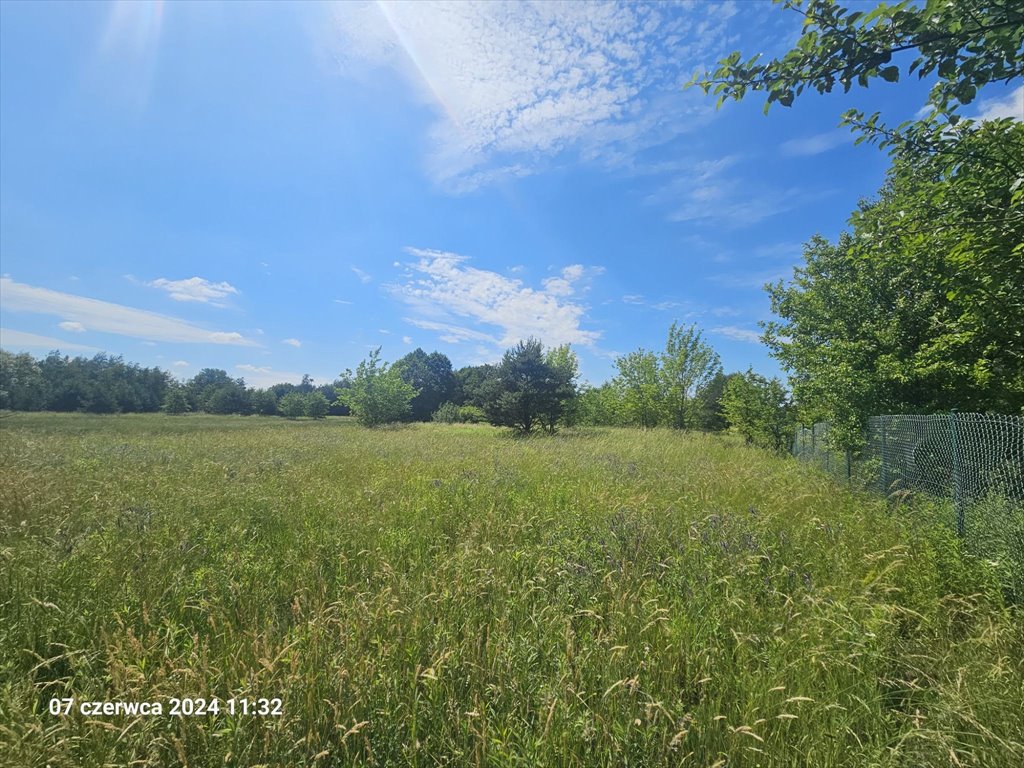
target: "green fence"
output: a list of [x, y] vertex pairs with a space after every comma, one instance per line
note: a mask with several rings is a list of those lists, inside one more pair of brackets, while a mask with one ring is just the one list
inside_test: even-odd
[[869, 418], [864, 447], [856, 454], [831, 447], [827, 422], [799, 428], [791, 452], [800, 459], [814, 463], [837, 478], [857, 486], [875, 489], [890, 497], [921, 492], [951, 502], [939, 508], [948, 510], [949, 522], [963, 538], [968, 549], [994, 563], [1003, 573], [1004, 581], [1018, 600], [1024, 600], [1024, 418], [1018, 416], [960, 413], [929, 415], [888, 415]]

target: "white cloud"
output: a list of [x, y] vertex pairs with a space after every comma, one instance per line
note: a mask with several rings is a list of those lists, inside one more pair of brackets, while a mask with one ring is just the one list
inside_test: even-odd
[[368, 283], [372, 280], [372, 276], [364, 271], [354, 266], [350, 268], [357, 276], [362, 283]]
[[[413, 274], [405, 284], [391, 287], [394, 294], [414, 308], [419, 316], [406, 320], [417, 327], [442, 333], [441, 339], [452, 343], [474, 340], [506, 347], [532, 336], [552, 345], [567, 343], [590, 346], [601, 336], [600, 332], [581, 329], [585, 308], [569, 299], [564, 282], [571, 290], [577, 278], [585, 275], [585, 269], [575, 264], [561, 272], [562, 277], [546, 281], [544, 291], [524, 286], [521, 280], [467, 266], [467, 257], [438, 251], [410, 248], [406, 251], [419, 259], [408, 265]], [[493, 327], [494, 331], [486, 332], [467, 327], [466, 323]]]
[[86, 331], [86, 329], [84, 325], [78, 322], [65, 321], [58, 324], [59, 327], [64, 330], [76, 333], [82, 333]]
[[760, 343], [760, 334], [755, 331], [734, 326], [720, 326], [711, 329], [713, 333], [717, 333], [733, 340], [754, 343]]
[[301, 347], [302, 344], [300, 340], [293, 338], [287, 338], [282, 341], [283, 344], [289, 345], [297, 348]]
[[194, 277], [186, 279], [174, 281], [162, 278], [153, 281], [148, 285], [167, 291], [172, 299], [183, 302], [193, 302], [206, 303], [215, 306], [225, 306], [220, 300], [239, 293], [238, 289], [226, 282], [213, 283], [201, 277]]
[[574, 147], [587, 160], [603, 161], [620, 156], [628, 160], [638, 149], [667, 141], [711, 114], [712, 108], [700, 94], [682, 94], [679, 87], [697, 65], [717, 54], [724, 43], [725, 26], [736, 10], [734, 2], [685, 5], [608, 3], [420, 2], [343, 4], [337, 13], [338, 44], [334, 53], [346, 76], [359, 77], [375, 66], [395, 68], [438, 113], [430, 132], [432, 151], [426, 165], [436, 181], [458, 192], [500, 179], [534, 173], [545, 158]]
[[334, 298], [333, 303], [335, 303], [343, 305], [350, 305], [354, 302], [351, 301], [339, 299], [335, 299]]
[[406, 335], [402, 337], [402, 342], [407, 345], [412, 345], [413, 341], [411, 337]]
[[178, 360], [173, 363], [173, 367], [182, 368], [189, 367], [190, 363], [186, 361], [182, 360]]
[[51, 337], [4, 328], [0, 328], [0, 348], [8, 350], [31, 350], [48, 351], [57, 350], [66, 351], [99, 352], [100, 348], [65, 341]]
[[812, 156], [820, 154], [842, 145], [853, 145], [853, 139], [848, 132], [835, 130], [812, 136], [788, 140], [781, 145], [782, 154], [789, 156]]
[[153, 341], [222, 344], [251, 346], [255, 343], [236, 332], [211, 331], [174, 317], [89, 298], [18, 283], [8, 278], [0, 278], [0, 290], [3, 296], [4, 308], [10, 311], [54, 315], [65, 318], [65, 322], [77, 322], [91, 330]]
[[390, 335], [393, 333], [389, 330], [385, 329], [378, 329], [378, 332], [385, 335]]
[[1004, 118], [1011, 118], [1015, 120], [1024, 122], [1024, 84], [1001, 99], [987, 99], [979, 101], [978, 107], [979, 109], [978, 120], [990, 120]]

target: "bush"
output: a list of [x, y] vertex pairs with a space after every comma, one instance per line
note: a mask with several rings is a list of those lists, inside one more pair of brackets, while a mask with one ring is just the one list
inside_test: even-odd
[[461, 422], [460, 413], [460, 407], [451, 402], [445, 402], [432, 414], [432, 421], [442, 423], [454, 423]]
[[472, 405], [465, 405], [458, 408], [458, 421], [465, 423], [473, 423], [471, 424], [484, 423], [486, 420], [486, 415], [483, 409]]

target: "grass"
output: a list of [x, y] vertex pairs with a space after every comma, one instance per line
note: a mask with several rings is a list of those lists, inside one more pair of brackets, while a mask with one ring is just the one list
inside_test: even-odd
[[[233, 417], [34, 415], [7, 416], [0, 424], [0, 751], [5, 766], [151, 765], [836, 766], [1019, 766], [1024, 762], [1024, 615], [1004, 604], [998, 578], [984, 561], [966, 557], [948, 532], [841, 488], [811, 467], [718, 437], [605, 429], [518, 441], [484, 426], [430, 424], [368, 432], [340, 418], [321, 422]], [[81, 700], [166, 701], [170, 697], [280, 697], [281, 717], [51, 716], [46, 703], [63, 695]]]

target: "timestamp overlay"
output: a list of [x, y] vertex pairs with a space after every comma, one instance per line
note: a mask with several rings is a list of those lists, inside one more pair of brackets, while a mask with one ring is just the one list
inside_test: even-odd
[[185, 697], [170, 697], [147, 700], [129, 700], [121, 699], [109, 700], [69, 697], [54, 697], [49, 699], [47, 707], [50, 714], [59, 717], [79, 715], [92, 718], [127, 716], [132, 717], [257, 717], [281, 717], [284, 713], [283, 700], [279, 697], [254, 697], [236, 696], [227, 698]]

